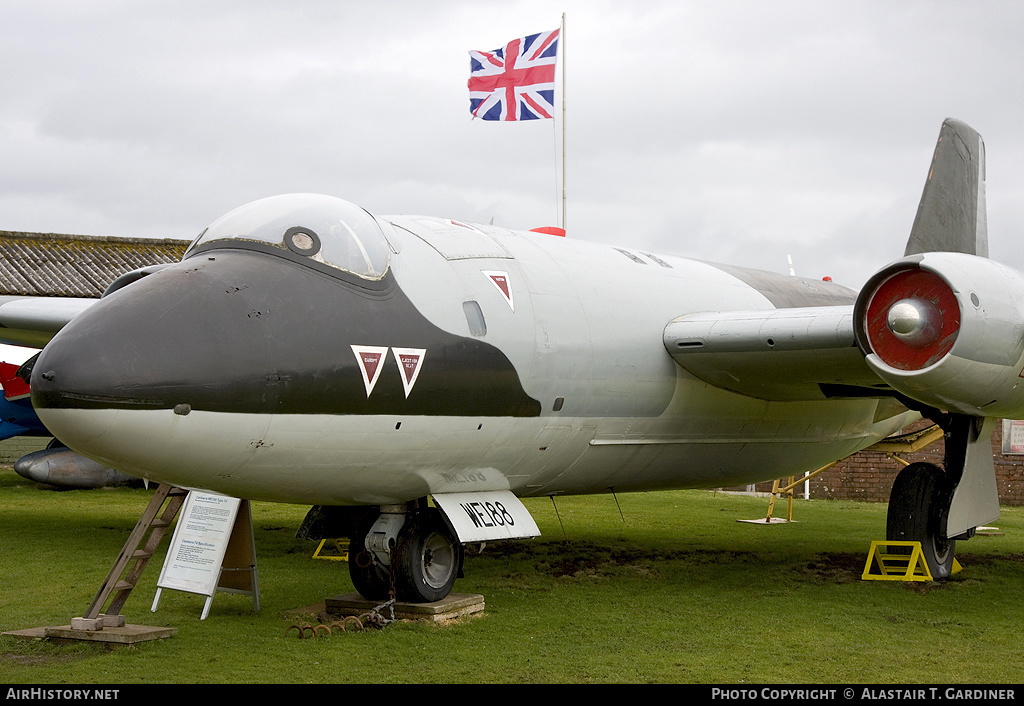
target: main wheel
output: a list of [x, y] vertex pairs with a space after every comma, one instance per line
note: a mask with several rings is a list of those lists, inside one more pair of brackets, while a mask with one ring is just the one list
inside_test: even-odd
[[393, 560], [396, 576], [396, 589], [399, 599], [411, 602], [432, 602], [440, 600], [449, 594], [460, 571], [462, 560], [462, 548], [456, 537], [454, 537], [438, 511], [432, 508], [409, 516], [400, 532]]
[[952, 496], [952, 490], [943, 470], [934, 464], [919, 462], [908, 465], [898, 474], [891, 491], [887, 516], [887, 539], [894, 541], [917, 541], [921, 543], [923, 555], [933, 578], [945, 578], [951, 576], [955, 551], [955, 540], [949, 540], [942, 534]]
[[390, 571], [385, 567], [379, 564], [373, 555], [365, 546], [365, 538], [372, 524], [372, 520], [369, 525], [364, 524], [354, 531], [349, 543], [348, 562], [350, 577], [357, 592], [368, 600], [382, 600], [389, 597], [391, 588]]

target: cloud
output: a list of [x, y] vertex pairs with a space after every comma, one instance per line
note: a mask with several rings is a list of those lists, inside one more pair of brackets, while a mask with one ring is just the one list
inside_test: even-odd
[[[0, 229], [190, 238], [216, 217], [246, 201], [280, 192], [315, 191], [336, 194], [380, 213], [429, 213], [523, 228], [551, 224], [559, 218], [560, 135], [552, 123], [509, 126], [470, 120], [465, 86], [470, 48], [494, 48], [517, 36], [557, 27], [563, 10], [537, 0], [506, 3], [436, 2], [133, 2], [102, 0], [94, 2], [6, 2], [0, 12], [0, 61], [20, 69], [0, 76]], [[1024, 185], [1016, 167], [1024, 156], [1021, 129], [1024, 98], [1016, 88], [1024, 50], [1016, 35], [1024, 10], [1013, 2], [849, 2], [645, 1], [626, 3], [566, 0], [567, 191], [569, 235], [784, 271], [790, 253], [800, 274], [829, 274], [854, 286], [902, 252], [942, 118], [963, 118], [981, 131], [989, 146], [989, 218], [993, 258], [1020, 264], [1024, 247], [1013, 240], [1024, 219]]]

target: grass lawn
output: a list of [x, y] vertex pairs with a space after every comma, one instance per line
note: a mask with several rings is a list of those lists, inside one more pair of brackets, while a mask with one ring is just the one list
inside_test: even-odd
[[[204, 597], [165, 589], [157, 613], [149, 612], [163, 556], [153, 561], [123, 611], [130, 623], [176, 626], [175, 637], [115, 650], [92, 644], [65, 645], [0, 637], [0, 684], [315, 683], [642, 683], [755, 684], [1024, 683], [1021, 588], [1024, 583], [1024, 509], [1004, 508], [996, 536], [980, 536], [957, 546], [963, 571], [942, 584], [860, 580], [870, 541], [884, 538], [885, 505], [832, 501], [796, 501], [793, 523], [767, 526], [736, 522], [765, 516], [767, 499], [697, 490], [610, 496], [527, 500], [544, 536], [535, 540], [498, 543], [466, 558], [466, 575], [455, 591], [484, 594], [486, 613], [442, 626], [398, 622], [381, 629], [302, 639], [286, 629], [297, 620], [291, 611], [352, 590], [344, 563], [311, 559], [316, 544], [293, 538], [306, 507], [253, 503], [262, 610], [254, 614], [249, 597], [218, 592], [207, 620], [199, 620]], [[8, 469], [0, 469], [0, 631], [64, 624], [84, 612], [150, 497], [150, 491], [125, 488], [58, 492], [25, 481]]]

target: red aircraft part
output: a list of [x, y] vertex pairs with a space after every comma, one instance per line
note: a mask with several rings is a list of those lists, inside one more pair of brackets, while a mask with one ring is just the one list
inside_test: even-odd
[[[949, 284], [935, 273], [917, 268], [911, 268], [896, 272], [878, 285], [868, 304], [865, 316], [865, 329], [871, 348], [887, 365], [900, 370], [921, 370], [939, 361], [951, 350], [959, 332], [961, 321], [960, 308], [955, 294]], [[934, 320], [932, 327], [910, 336], [899, 336], [891, 327], [890, 314], [900, 302], [906, 302], [921, 312], [931, 314]]]
[[28, 383], [21, 379], [16, 374], [20, 366], [13, 364], [4, 362], [0, 362], [0, 385], [3, 389], [4, 397], [9, 400], [21, 399], [29, 396], [30, 392]]

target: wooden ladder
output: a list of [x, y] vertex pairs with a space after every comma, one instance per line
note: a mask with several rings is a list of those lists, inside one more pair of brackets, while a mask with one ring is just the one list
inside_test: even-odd
[[82, 629], [100, 629], [104, 626], [112, 627], [125, 625], [120, 611], [182, 505], [189, 491], [161, 483], [157, 488], [151, 500], [125, 544], [113, 566], [83, 617], [76, 619]]

